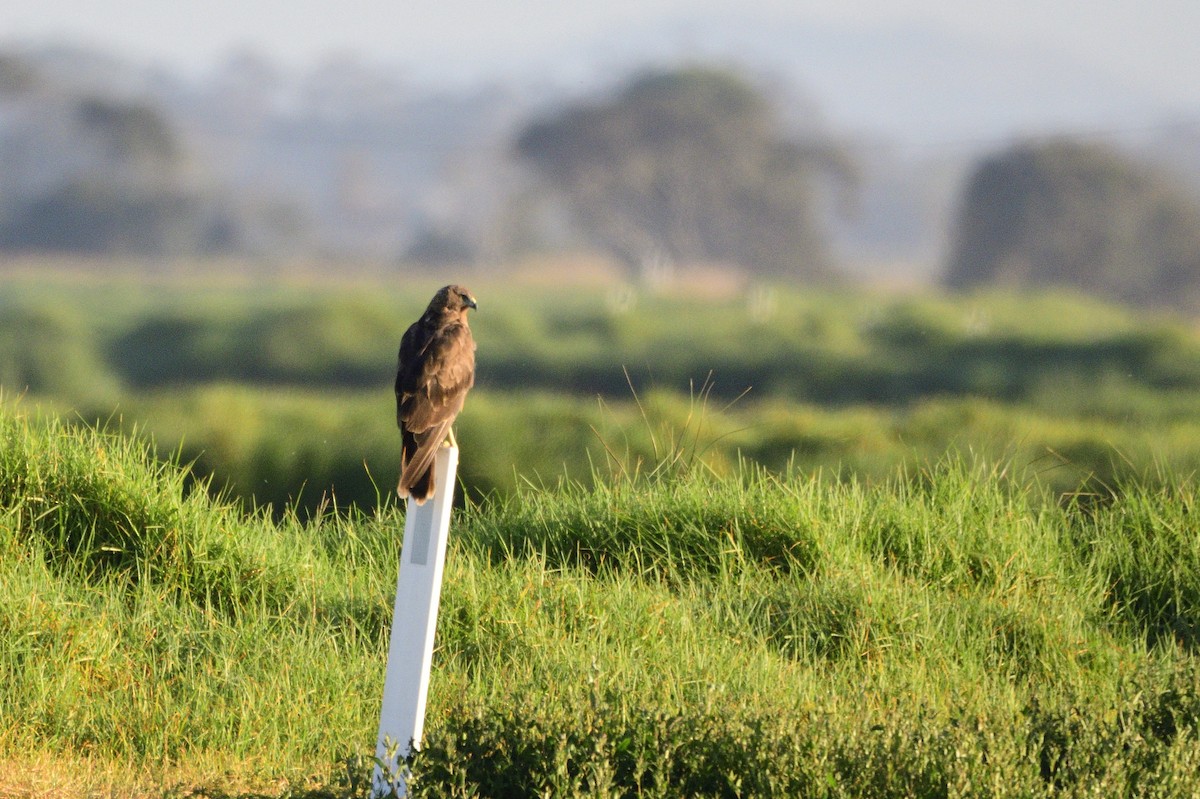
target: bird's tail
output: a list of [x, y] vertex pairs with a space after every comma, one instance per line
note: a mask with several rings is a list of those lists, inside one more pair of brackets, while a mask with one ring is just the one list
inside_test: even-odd
[[405, 430], [402, 434], [403, 446], [401, 472], [397, 492], [401, 499], [411, 496], [418, 504], [422, 504], [434, 494], [436, 488], [433, 469], [436, 453], [446, 436], [449, 424], [440, 424], [418, 435]]

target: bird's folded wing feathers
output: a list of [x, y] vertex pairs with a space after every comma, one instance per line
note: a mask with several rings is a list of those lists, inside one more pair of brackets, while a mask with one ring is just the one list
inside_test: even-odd
[[432, 339], [425, 353], [423, 367], [413, 386], [412, 401], [407, 403], [408, 414], [405, 423], [406, 428], [414, 432], [421, 432], [440, 423], [448, 416], [452, 418], [461, 410], [466, 392], [474, 383], [474, 349], [473, 342], [466, 328], [457, 325]]

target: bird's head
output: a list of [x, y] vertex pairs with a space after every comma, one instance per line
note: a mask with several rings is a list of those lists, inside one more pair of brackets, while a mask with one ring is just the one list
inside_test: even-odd
[[439, 316], [450, 316], [465, 315], [468, 309], [477, 309], [476, 301], [468, 289], [460, 285], [450, 285], [442, 288], [436, 293], [430, 304], [427, 312]]

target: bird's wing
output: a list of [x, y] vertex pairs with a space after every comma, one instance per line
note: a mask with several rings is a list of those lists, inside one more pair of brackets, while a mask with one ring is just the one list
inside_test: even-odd
[[404, 428], [415, 433], [421, 433], [445, 422], [449, 424], [462, 408], [466, 393], [474, 383], [474, 343], [468, 327], [461, 323], [453, 323], [436, 331], [419, 351], [407, 370], [404, 363], [397, 381], [398, 414]]
[[435, 331], [428, 328], [423, 324], [423, 320], [418, 320], [408, 328], [402, 338], [398, 354], [398, 363], [395, 384], [395, 394], [397, 406], [397, 425], [403, 429], [405, 426], [406, 408], [417, 391], [423, 364], [423, 355], [429, 344]]

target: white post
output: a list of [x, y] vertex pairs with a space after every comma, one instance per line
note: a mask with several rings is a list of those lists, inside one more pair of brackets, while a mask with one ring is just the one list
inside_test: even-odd
[[422, 506], [408, 499], [376, 752], [382, 767], [377, 766], [374, 775], [375, 796], [407, 796], [406, 774], [403, 759], [420, 747], [437, 617], [458, 457], [458, 447], [440, 447], [434, 465], [435, 495]]

